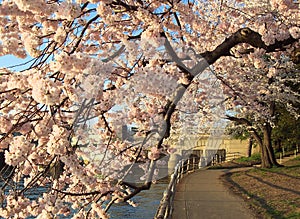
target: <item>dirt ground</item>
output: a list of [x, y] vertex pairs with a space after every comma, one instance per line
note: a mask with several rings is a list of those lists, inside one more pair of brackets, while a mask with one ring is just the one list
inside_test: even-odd
[[236, 172], [227, 174], [222, 177], [223, 182], [229, 187], [231, 191], [240, 196], [243, 197], [250, 209], [254, 211], [258, 218], [280, 218], [300, 219], [300, 157], [299, 157], [284, 163], [285, 167], [267, 169], [255, 168], [245, 171]]

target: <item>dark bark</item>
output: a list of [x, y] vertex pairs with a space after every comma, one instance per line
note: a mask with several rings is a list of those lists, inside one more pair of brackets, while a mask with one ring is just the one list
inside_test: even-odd
[[281, 166], [277, 161], [275, 155], [274, 150], [272, 146], [271, 136], [272, 128], [270, 124], [266, 122], [262, 127], [263, 137], [263, 141], [261, 147], [262, 155], [261, 160], [262, 158], [262, 162], [261, 166], [264, 168], [270, 168], [274, 166]]
[[274, 44], [268, 45], [268, 46], [263, 42], [262, 37], [260, 34], [254, 31], [249, 28], [241, 28], [230, 36], [231, 37], [226, 38], [223, 43], [216, 47], [213, 51], [209, 51], [204, 53], [199, 54], [199, 56], [205, 58], [208, 63], [212, 64], [217, 61], [220, 57], [225, 56], [231, 56], [230, 50], [235, 46], [241, 43], [246, 43], [254, 47], [255, 48], [261, 48], [265, 49], [267, 53], [283, 50], [285, 50], [287, 45], [290, 45], [298, 41], [297, 40], [297, 39], [292, 38], [291, 36], [285, 40], [281, 41], [276, 40]]
[[248, 120], [244, 118], [240, 118], [229, 116], [227, 116], [227, 119], [234, 122], [248, 126], [250, 130], [249, 129], [250, 133], [256, 141], [260, 147], [261, 151], [261, 158], [262, 162], [261, 167], [264, 168], [270, 168], [276, 166], [281, 166], [276, 160], [274, 150], [272, 146], [271, 136], [272, 128], [270, 124], [271, 123], [266, 122], [262, 125], [261, 129], [262, 133], [262, 138], [259, 134], [253, 127], [252, 129], [252, 123]]
[[5, 159], [4, 152], [0, 152], [0, 170], [2, 170], [2, 169], [6, 164], [5, 163]]
[[250, 157], [251, 157], [252, 153], [253, 143], [253, 136], [250, 136], [249, 138], [248, 147], [247, 156]]
[[[272, 144], [272, 137], [271, 139], [272, 129], [271, 125], [269, 122], [265, 122], [261, 128], [263, 135], [263, 141], [261, 146], [262, 150], [262, 167], [265, 168], [270, 168], [274, 166], [282, 166], [277, 162], [274, 151]], [[275, 115], [275, 102], [271, 102], [270, 105], [269, 112], [272, 117]]]

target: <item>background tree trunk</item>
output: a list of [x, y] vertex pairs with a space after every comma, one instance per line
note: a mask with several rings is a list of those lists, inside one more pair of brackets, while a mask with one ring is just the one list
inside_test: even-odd
[[253, 136], [250, 135], [249, 140], [247, 154], [248, 157], [251, 157], [252, 153], [253, 141]]
[[[264, 168], [270, 168], [274, 166], [281, 166], [276, 160], [274, 150], [272, 146], [271, 136], [272, 130], [272, 128], [269, 122], [264, 122], [264, 123], [260, 125], [260, 127], [262, 134], [259, 133], [256, 129], [252, 127], [252, 123], [248, 120], [244, 118], [240, 118], [228, 116], [226, 118], [239, 124], [242, 124], [247, 126], [250, 127], [249, 132], [256, 141], [260, 147], [261, 151], [261, 162], [262, 160], [261, 166]], [[271, 108], [273, 111], [274, 107], [272, 104]]]
[[5, 159], [4, 152], [0, 152], [0, 170], [2, 170], [2, 169], [5, 165]]
[[262, 144], [260, 145], [262, 150], [261, 151], [261, 155], [262, 162], [261, 166], [264, 168], [270, 168], [274, 166], [281, 166], [277, 161], [275, 155], [274, 150], [272, 146], [271, 135], [272, 128], [270, 124], [269, 123], [265, 123], [262, 127], [263, 137], [263, 141], [261, 142]]

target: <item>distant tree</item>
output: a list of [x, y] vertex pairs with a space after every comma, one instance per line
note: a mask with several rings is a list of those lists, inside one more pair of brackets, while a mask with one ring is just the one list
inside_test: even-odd
[[235, 139], [244, 140], [248, 140], [247, 156], [250, 157], [251, 157], [252, 153], [253, 145], [254, 147], [255, 143], [252, 135], [247, 131], [247, 127], [246, 126], [237, 124], [231, 123], [226, 127], [226, 134], [230, 136]]
[[282, 147], [284, 147], [288, 150], [295, 150], [298, 145], [299, 147], [300, 143], [300, 129], [299, 131], [300, 123], [300, 119], [295, 119], [295, 117], [288, 112], [284, 107], [278, 107], [278, 109], [276, 113], [277, 115], [276, 127], [274, 129], [272, 134], [272, 138], [274, 143], [274, 149], [278, 151], [282, 151]]
[[[275, 119], [276, 126], [273, 133], [273, 137], [275, 145], [275, 148], [280, 150], [282, 145], [288, 149], [293, 149], [300, 144], [300, 131], [299, 127], [300, 125], [300, 121], [299, 117], [295, 116], [300, 114], [300, 103], [295, 103], [289, 102], [290, 108], [294, 108], [296, 111], [291, 113], [286, 106], [281, 104], [278, 104], [276, 112], [276, 121]], [[300, 66], [300, 50], [298, 49], [291, 55], [291, 59], [296, 63], [295, 70], [299, 76]], [[285, 85], [289, 87], [292, 91], [299, 94], [300, 90], [300, 80], [296, 80], [291, 82], [286, 81]]]
[[[252, 69], [250, 76], [235, 69], [231, 71], [231, 74], [221, 78], [228, 84], [230, 80], [231, 87], [228, 91], [228, 99], [227, 103], [231, 104], [230, 109], [236, 111], [235, 116], [229, 115], [226, 118], [246, 127], [256, 141], [260, 145], [262, 156], [262, 166], [265, 167], [279, 166], [275, 158], [275, 154], [272, 144], [272, 132], [276, 124], [277, 117], [276, 112], [279, 105], [284, 106], [296, 120], [299, 116], [299, 98], [300, 94], [298, 89], [294, 89], [299, 85], [299, 71], [296, 65], [298, 63], [293, 63], [291, 57], [284, 54], [278, 59], [273, 57], [261, 50], [257, 52], [262, 54], [261, 59], [256, 59], [254, 54], [248, 58], [254, 61], [253, 66], [247, 64], [247, 59], [237, 59], [234, 66], [243, 66], [247, 70]], [[248, 84], [249, 80], [254, 83]], [[234, 81], [233, 78], [239, 78]], [[249, 87], [245, 86], [247, 83]]]

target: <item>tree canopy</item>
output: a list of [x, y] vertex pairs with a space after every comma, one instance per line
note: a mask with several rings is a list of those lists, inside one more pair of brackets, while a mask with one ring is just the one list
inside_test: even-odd
[[[180, 139], [192, 132], [196, 133], [215, 129], [220, 121], [225, 118], [245, 124], [255, 133], [260, 125], [270, 132], [274, 118], [274, 107], [276, 102], [280, 103], [298, 119], [299, 93], [292, 85], [299, 82], [299, 71], [296, 67], [299, 62], [299, 41], [300, 35], [299, 2], [291, 0], [246, 1], [234, 0], [195, 1], [117, 0], [92, 1], [46, 0], [2, 0], [0, 8], [0, 56], [12, 55], [22, 59], [31, 58], [28, 62], [17, 66], [10, 62], [0, 70], [0, 112], [1, 130], [0, 147], [5, 155], [5, 163], [11, 166], [11, 173], [2, 177], [4, 182], [2, 190], [3, 206], [0, 210], [0, 215], [5, 218], [11, 217], [22, 218], [33, 216], [40, 218], [51, 218], [63, 214], [75, 218], [108, 218], [110, 205], [122, 201], [135, 205], [130, 199], [144, 189], [148, 189], [157, 174], [155, 167], [161, 159], [176, 150], [176, 144], [170, 144], [170, 138]], [[144, 169], [143, 184], [128, 180], [127, 175], [139, 168]], [[122, 138], [123, 126], [134, 127], [134, 141]], [[46, 191], [34, 200], [28, 196], [36, 187], [44, 187]], [[267, 158], [270, 145], [260, 139]], [[244, 120], [250, 115], [257, 125]], [[273, 165], [270, 159], [265, 165]]]

